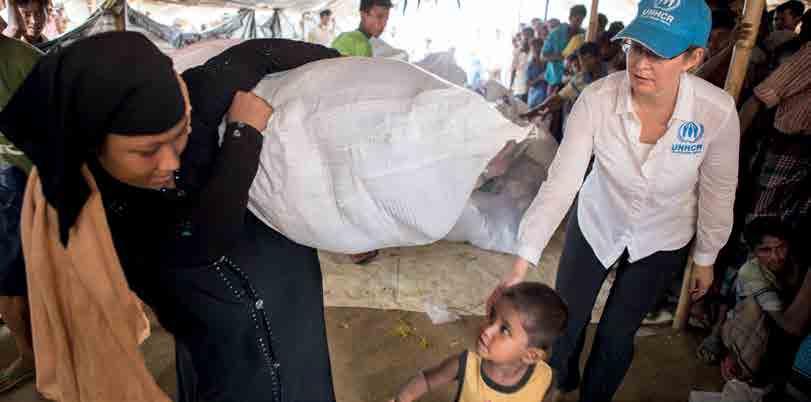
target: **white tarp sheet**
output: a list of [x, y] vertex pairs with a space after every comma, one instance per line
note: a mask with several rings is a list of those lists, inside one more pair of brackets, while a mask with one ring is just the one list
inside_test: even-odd
[[388, 59], [341, 58], [319, 61], [264, 80], [254, 90], [275, 108], [266, 133], [259, 170], [250, 192], [249, 208], [262, 220], [298, 243], [333, 252], [354, 253], [381, 248], [427, 244], [442, 239], [456, 223], [487, 164], [508, 141], [523, 139], [529, 131], [510, 122], [480, 96], [471, 91], [450, 84], [409, 64]]

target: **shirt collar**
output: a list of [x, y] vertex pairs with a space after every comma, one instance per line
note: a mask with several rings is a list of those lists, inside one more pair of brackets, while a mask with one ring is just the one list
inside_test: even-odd
[[[688, 73], [682, 73], [675, 107], [672, 115], [671, 120], [676, 119], [682, 121], [694, 121], [694, 89]], [[633, 112], [633, 104], [631, 96], [630, 79], [629, 80], [627, 69], [620, 86], [616, 101], [615, 114], [627, 114]]]

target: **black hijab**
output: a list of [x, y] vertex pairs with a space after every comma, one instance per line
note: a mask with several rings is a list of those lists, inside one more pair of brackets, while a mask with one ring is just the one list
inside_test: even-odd
[[171, 59], [163, 54], [142, 34], [131, 32], [108, 32], [82, 39], [58, 52], [46, 55], [39, 62], [0, 114], [0, 131], [31, 159], [39, 172], [45, 197], [58, 213], [61, 242], [66, 245], [70, 228], [75, 222], [89, 194], [89, 189], [81, 174], [81, 166], [96, 156], [96, 151], [109, 133], [132, 135], [157, 134], [168, 130], [180, 121], [184, 112], [184, 103]]

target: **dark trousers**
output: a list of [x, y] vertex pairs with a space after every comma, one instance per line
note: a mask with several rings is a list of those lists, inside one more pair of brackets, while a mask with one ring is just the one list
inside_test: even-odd
[[628, 262], [627, 253], [622, 256], [616, 267], [617, 271], [615, 282], [607, 301], [581, 381], [579, 363], [585, 340], [585, 336], [597, 295], [609, 271], [599, 261], [580, 230], [575, 207], [568, 221], [565, 245], [561, 258], [556, 285], [557, 290], [569, 306], [569, 322], [564, 334], [558, 339], [552, 352], [551, 365], [555, 370], [557, 386], [562, 392], [569, 392], [580, 386], [580, 402], [602, 402], [611, 400], [622, 382], [633, 359], [635, 334], [647, 313], [654, 307], [659, 296], [665, 289], [676, 273], [685, 266], [690, 246], [674, 251], [661, 251], [633, 263]]
[[27, 295], [25, 265], [22, 250], [20, 232], [20, 223], [23, 198], [27, 176], [22, 170], [13, 166], [1, 166], [0, 171], [0, 296], [23, 296]]

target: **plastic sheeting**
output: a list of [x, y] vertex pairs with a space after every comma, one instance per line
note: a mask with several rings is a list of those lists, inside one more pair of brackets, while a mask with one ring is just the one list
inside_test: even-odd
[[249, 208], [265, 222], [298, 243], [333, 252], [354, 253], [381, 248], [429, 244], [445, 237], [459, 218], [480, 175], [489, 162], [508, 141], [525, 138], [528, 130], [512, 124], [476, 93], [450, 84], [409, 64], [387, 59], [342, 58], [315, 62], [283, 74], [267, 77], [254, 90], [275, 108], [266, 133], [259, 170], [250, 192]]
[[189, 33], [157, 22], [135, 9], [129, 8], [127, 13], [128, 17], [128, 23], [133, 27], [147, 32], [163, 41], [168, 42], [173, 48], [180, 48], [198, 42], [215, 39], [252, 39], [257, 37], [257, 30], [254, 11], [249, 9], [240, 9], [237, 15], [218, 26], [200, 33]]
[[385, 58], [398, 60], [407, 62], [409, 59], [408, 53], [404, 50], [396, 48], [379, 38], [374, 37], [369, 40], [372, 48], [373, 57]]
[[445, 239], [452, 241], [463, 241], [483, 249], [516, 255], [517, 249], [516, 241], [519, 226], [524, 214], [534, 199], [541, 185], [546, 178], [548, 168], [557, 150], [557, 142], [547, 133], [538, 128], [540, 134], [531, 136], [519, 143], [511, 142], [488, 165], [487, 169], [483, 174], [478, 187], [472, 194], [459, 219]]
[[460, 86], [465, 86], [467, 79], [467, 74], [461, 67], [457, 65], [453, 51], [431, 53], [421, 61], [414, 63], [418, 66], [450, 82]]
[[125, 0], [106, 0], [82, 25], [58, 37], [35, 46], [43, 52], [48, 52], [68, 45], [76, 40], [96, 34], [108, 31], [113, 31], [117, 29], [116, 22], [125, 11], [127, 5]]

